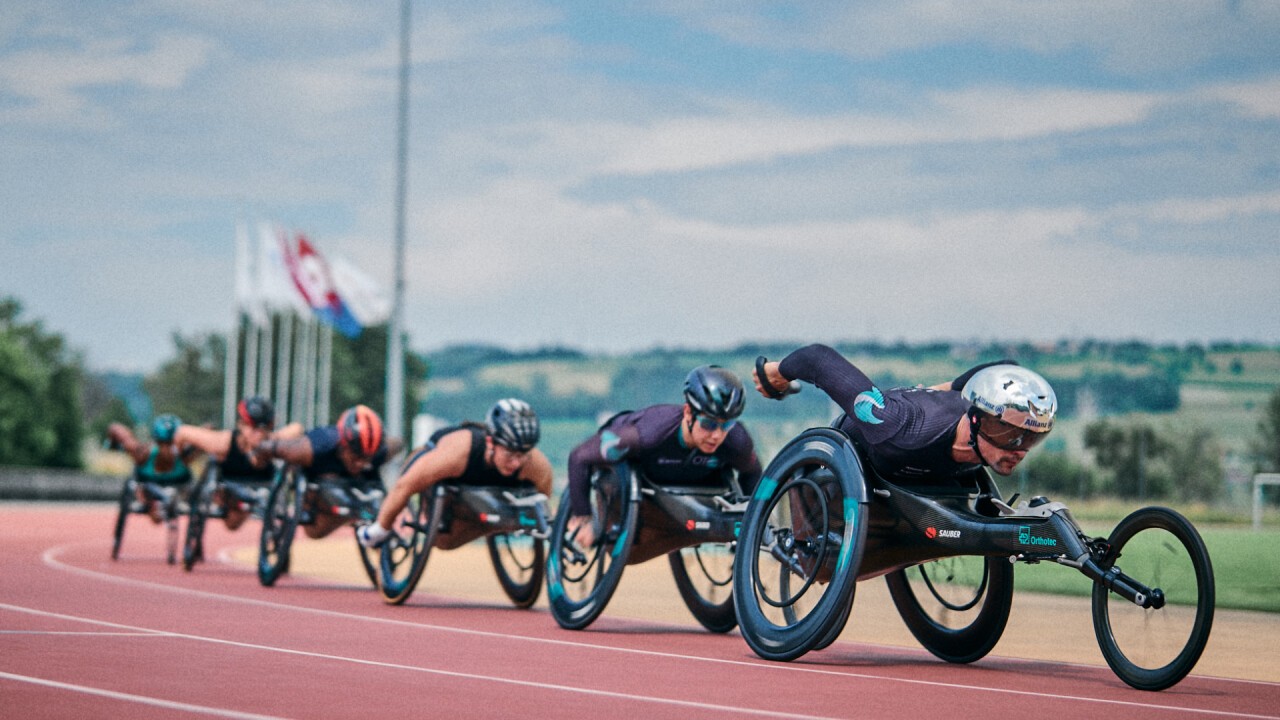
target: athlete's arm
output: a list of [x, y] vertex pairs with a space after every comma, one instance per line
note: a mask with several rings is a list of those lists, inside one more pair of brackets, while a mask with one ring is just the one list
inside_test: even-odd
[[379, 510], [377, 522], [385, 530], [391, 529], [396, 517], [407, 505], [412, 496], [429, 488], [439, 481], [460, 476], [466, 469], [471, 446], [471, 434], [469, 430], [461, 429], [447, 434], [440, 438], [434, 448], [420, 450], [407, 460], [399, 477], [390, 489]]
[[232, 433], [230, 430], [217, 430], [189, 424], [182, 424], [175, 433], [174, 440], [179, 446], [190, 446], [204, 452], [213, 459], [220, 462], [224, 460], [230, 449]]
[[135, 464], [140, 464], [146, 461], [150, 453], [150, 444], [140, 442], [128, 427], [120, 423], [112, 423], [108, 426], [106, 434], [111, 444], [126, 453], [134, 460]]
[[522, 479], [532, 483], [538, 492], [550, 497], [552, 492], [553, 471], [550, 461], [542, 451], [535, 448], [529, 451], [529, 456], [519, 475]]
[[262, 442], [255, 448], [255, 452], [283, 460], [287, 463], [301, 467], [309, 467], [314, 459], [312, 445], [309, 438], [305, 436], [287, 439], [278, 439], [270, 438]]
[[854, 414], [854, 401], [859, 394], [874, 389], [874, 383], [861, 371], [832, 348], [817, 343], [794, 351], [779, 363], [778, 370], [784, 379], [808, 382], [822, 390], [847, 413]]

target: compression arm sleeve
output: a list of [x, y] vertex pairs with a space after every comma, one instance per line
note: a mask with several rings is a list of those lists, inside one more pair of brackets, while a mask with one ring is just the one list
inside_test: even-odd
[[854, 414], [854, 400], [861, 393], [875, 388], [873, 381], [832, 348], [817, 343], [794, 351], [781, 361], [778, 371], [789, 380], [799, 380], [813, 384], [824, 392], [847, 413]]

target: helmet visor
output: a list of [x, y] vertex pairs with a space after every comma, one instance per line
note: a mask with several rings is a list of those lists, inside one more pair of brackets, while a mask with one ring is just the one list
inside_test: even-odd
[[1046, 438], [1049, 432], [1036, 432], [1032, 430], [1011, 425], [993, 416], [983, 415], [979, 418], [978, 433], [989, 442], [996, 447], [1003, 450], [1029, 450]]

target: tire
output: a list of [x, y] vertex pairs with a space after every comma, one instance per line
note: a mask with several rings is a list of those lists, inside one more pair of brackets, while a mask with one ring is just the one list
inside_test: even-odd
[[298, 524], [303, 495], [304, 478], [295, 469], [289, 469], [279, 475], [273, 483], [264, 512], [259, 552], [258, 575], [260, 583], [264, 586], [272, 586], [279, 577], [288, 571], [290, 548]]
[[497, 577], [504, 592], [517, 608], [529, 608], [535, 603], [540, 594], [545, 574], [545, 542], [527, 533], [501, 533], [486, 537], [486, 542]]
[[206, 520], [210, 511], [210, 502], [218, 481], [218, 472], [214, 463], [210, 462], [201, 478], [192, 489], [189, 498], [188, 519], [182, 554], [183, 569], [190, 572], [196, 563], [203, 561], [203, 534]]
[[737, 620], [733, 605], [732, 586], [735, 543], [707, 543], [668, 553], [668, 559], [677, 588], [688, 609], [703, 627], [713, 633], [726, 633], [737, 627]]
[[576, 630], [586, 628], [600, 615], [617, 587], [634, 539], [638, 513], [639, 495], [634, 477], [627, 466], [621, 464], [596, 472], [591, 479], [590, 495], [594, 524], [597, 529], [595, 542], [590, 548], [578, 548], [566, 534], [571, 513], [567, 489], [561, 499], [552, 531], [550, 553], [547, 564], [547, 582], [551, 613], [561, 627]]
[[769, 466], [748, 507], [735, 561], [733, 597], [738, 621], [747, 644], [763, 659], [789, 661], [834, 640], [840, 631], [835, 627], [847, 620], [867, 535], [866, 503], [859, 500], [863, 478], [856, 464], [838, 460], [848, 451], [832, 430], [808, 430], [785, 447]]
[[130, 507], [136, 494], [136, 482], [134, 477], [130, 476], [124, 481], [118, 503], [118, 511], [113, 533], [113, 543], [111, 553], [112, 561], [118, 560], [120, 548], [121, 548], [124, 530], [127, 518], [131, 511]]
[[1014, 586], [1014, 566], [1004, 557], [958, 556], [928, 562], [889, 573], [886, 580], [894, 604], [907, 627], [924, 648], [942, 660], [953, 663], [971, 663], [987, 655], [998, 642], [1007, 624], [1011, 608]]
[[362, 565], [370, 582], [376, 590], [379, 586], [379, 571], [378, 567], [381, 553], [379, 549], [373, 548], [366, 548], [360, 543], [357, 536], [355, 543]]
[[853, 602], [853, 596], [856, 596], [856, 584], [849, 603], [844, 606], [838, 619], [828, 630], [825, 636], [816, 643], [811, 651], [815, 651], [822, 650], [828, 647], [836, 641], [842, 633], [846, 626], [851, 613]]
[[1182, 515], [1165, 508], [1152, 507], [1137, 510], [1119, 523], [1109, 538], [1110, 549], [1099, 563], [1105, 570], [1123, 570], [1123, 575], [1145, 585], [1165, 603], [1146, 610], [1110, 592], [1101, 582], [1094, 585], [1092, 600], [1094, 632], [1108, 665], [1125, 682], [1138, 690], [1163, 690], [1182, 680], [1195, 666], [1210, 636], [1215, 606], [1215, 582], [1209, 554], [1198, 532]]
[[412, 496], [405, 508], [398, 516], [393, 527], [393, 535], [382, 547], [379, 553], [379, 580], [377, 584], [386, 604], [399, 605], [405, 602], [413, 592], [423, 573], [439, 527], [444, 503], [442, 486], [437, 485], [427, 491]]

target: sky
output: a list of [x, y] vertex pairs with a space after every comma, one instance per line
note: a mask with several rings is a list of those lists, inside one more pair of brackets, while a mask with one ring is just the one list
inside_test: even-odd
[[[404, 309], [411, 347], [422, 352], [469, 341], [524, 349], [556, 344], [609, 353], [673, 346], [726, 347], [751, 341], [1134, 339], [1155, 342], [1280, 341], [1280, 2], [1052, 2], [901, 0], [846, 2], [667, 1], [614, 3], [435, 0], [413, 4]], [[173, 336], [225, 331], [235, 314], [233, 250], [236, 224], [268, 222], [306, 234], [322, 251], [342, 255], [391, 288], [394, 255], [399, 2], [377, 1], [52, 0], [7, 5], [0, 19], [0, 293], [22, 301], [24, 316], [63, 336], [93, 370], [148, 372], [174, 355]]]

